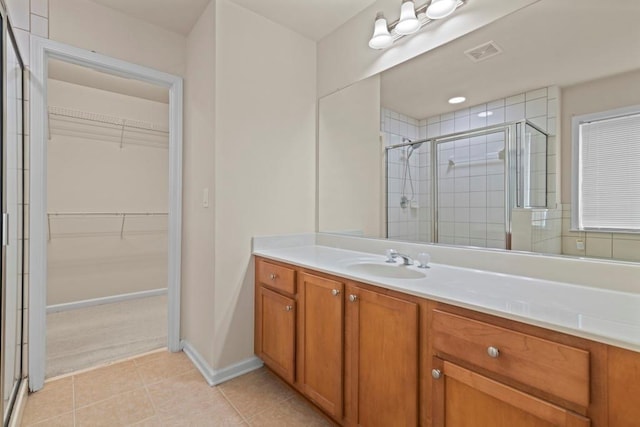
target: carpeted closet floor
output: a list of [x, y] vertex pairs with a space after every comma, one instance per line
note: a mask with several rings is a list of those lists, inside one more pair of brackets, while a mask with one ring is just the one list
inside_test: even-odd
[[46, 378], [50, 378], [144, 353], [167, 345], [167, 295], [162, 295], [119, 302], [60, 312], [47, 314], [46, 349]]

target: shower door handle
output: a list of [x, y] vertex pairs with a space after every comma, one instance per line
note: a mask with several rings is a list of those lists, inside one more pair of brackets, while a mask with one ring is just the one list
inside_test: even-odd
[[9, 214], [7, 213], [3, 213], [2, 216], [2, 246], [5, 247], [9, 245]]

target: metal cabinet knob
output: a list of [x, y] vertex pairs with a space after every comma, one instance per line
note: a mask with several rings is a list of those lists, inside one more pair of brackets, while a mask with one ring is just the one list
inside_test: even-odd
[[333, 289], [331, 292], [332, 295], [334, 296], [338, 296], [340, 294], [340, 290], [337, 289]]
[[440, 379], [442, 374], [440, 370], [436, 369], [432, 369], [431, 373], [433, 378], [436, 379]]
[[269, 276], [269, 277], [271, 280], [275, 280], [278, 277], [277, 274], [273, 273], [272, 272]]
[[498, 358], [500, 354], [500, 352], [498, 348], [491, 346], [487, 348], [487, 353], [490, 357], [494, 358]]
[[358, 298], [357, 295], [352, 295], [354, 294], [350, 295], [349, 296], [349, 301], [352, 302], [356, 302]]
[[288, 312], [292, 311], [293, 307], [294, 306], [288, 305], [285, 307], [286, 312], [287, 311]]

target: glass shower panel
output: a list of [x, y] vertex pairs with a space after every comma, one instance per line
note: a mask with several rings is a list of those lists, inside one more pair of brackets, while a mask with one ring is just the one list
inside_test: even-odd
[[430, 242], [430, 236], [430, 184], [429, 173], [430, 169], [428, 147], [427, 143], [407, 144], [402, 136], [386, 133], [387, 146], [401, 145], [400, 147], [388, 148], [386, 152], [387, 215], [387, 237], [396, 240]]
[[436, 226], [437, 242], [449, 244], [497, 248], [506, 248], [506, 228], [505, 157], [506, 131], [502, 130], [479, 134], [474, 134], [449, 140], [435, 142], [436, 162], [436, 206], [437, 222]]
[[518, 136], [517, 146], [518, 184], [518, 192], [517, 197], [518, 203], [518, 207], [527, 208], [543, 208], [547, 206], [547, 135], [545, 134], [528, 123], [518, 123], [518, 129], [516, 133]]
[[3, 150], [5, 157], [3, 175], [4, 185], [3, 210], [8, 216], [8, 236], [4, 262], [4, 316], [3, 369], [3, 420], [7, 420], [22, 377], [22, 353], [23, 333], [22, 329], [23, 309], [23, 219], [24, 193], [23, 180], [24, 176], [23, 139], [23, 102], [22, 97], [23, 81], [23, 69], [10, 38], [6, 42], [5, 71], [5, 79], [3, 83], [3, 92], [6, 102], [4, 127]]

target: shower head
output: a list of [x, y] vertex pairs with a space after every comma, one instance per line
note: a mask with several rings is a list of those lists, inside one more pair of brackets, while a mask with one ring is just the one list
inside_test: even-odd
[[[422, 146], [423, 142], [416, 142], [418, 143], [413, 143], [409, 146], [407, 156], [407, 160], [409, 159], [414, 151], [418, 149]], [[411, 143], [411, 140], [407, 138], [403, 138], [403, 142], [410, 143]]]

